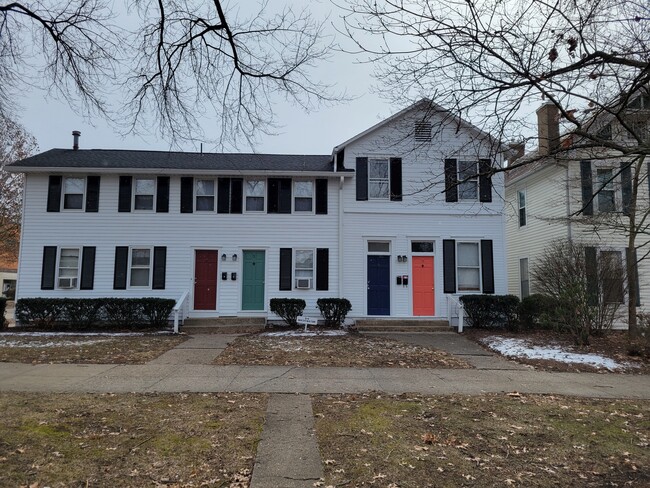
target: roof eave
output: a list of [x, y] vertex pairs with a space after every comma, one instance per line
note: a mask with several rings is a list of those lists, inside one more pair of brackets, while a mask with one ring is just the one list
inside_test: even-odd
[[175, 168], [117, 168], [95, 167], [23, 167], [14, 165], [5, 167], [7, 171], [14, 173], [46, 173], [67, 174], [90, 173], [113, 174], [148, 174], [157, 173], [173, 175], [186, 175], [191, 174], [214, 175], [233, 175], [233, 174], [245, 176], [266, 175], [279, 176], [326, 177], [335, 178], [341, 176], [350, 177], [355, 173], [351, 171], [341, 172], [325, 171], [269, 170], [247, 170], [225, 169]]

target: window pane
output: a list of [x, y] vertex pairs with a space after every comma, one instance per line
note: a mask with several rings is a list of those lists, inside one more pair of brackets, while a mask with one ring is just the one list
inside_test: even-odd
[[249, 211], [263, 211], [264, 209], [264, 198], [262, 197], [247, 197], [246, 200], [246, 210]]
[[369, 181], [369, 194], [370, 198], [388, 198], [389, 190], [388, 181]]
[[83, 194], [64, 194], [64, 209], [82, 209], [83, 203]]
[[384, 159], [369, 159], [369, 178], [374, 179], [388, 179], [388, 161]]
[[295, 210], [298, 211], [312, 211], [312, 198], [296, 198], [295, 201]]
[[141, 269], [135, 268], [130, 271], [131, 273], [130, 286], [149, 286], [149, 268]]
[[379, 242], [373, 241], [375, 242], [368, 242], [368, 252], [390, 252], [390, 243], [388, 242]]
[[197, 180], [197, 196], [214, 196], [214, 180]]
[[60, 268], [59, 271], [59, 277], [62, 278], [76, 278], [78, 274], [78, 268]]
[[252, 197], [259, 197], [263, 198], [265, 195], [265, 180], [246, 180], [246, 195]]
[[429, 241], [414, 241], [411, 245], [411, 251], [414, 252], [426, 252], [430, 253], [433, 252], [434, 248], [433, 242]]
[[477, 161], [458, 161], [458, 174], [459, 180], [464, 180], [469, 178], [476, 179], [478, 171], [477, 170]]
[[313, 270], [311, 269], [303, 269], [305, 270], [300, 269], [296, 269], [295, 272], [295, 278], [313, 278]]
[[151, 179], [136, 179], [135, 186], [135, 191], [136, 195], [153, 195], [155, 187], [155, 180]]
[[196, 211], [214, 211], [214, 196], [197, 196], [196, 201]]
[[469, 181], [458, 184], [458, 189], [459, 199], [464, 200], [476, 200], [478, 195], [478, 186], [476, 181]]
[[312, 197], [313, 193], [313, 185], [311, 181], [296, 181], [295, 184], [295, 197]]
[[523, 208], [526, 206], [525, 197], [525, 193], [520, 191], [519, 193], [518, 191], [519, 207], [519, 208]]
[[84, 178], [65, 178], [64, 193], [72, 193], [83, 194], [84, 190]]
[[313, 269], [313, 251], [309, 250], [296, 250], [296, 269]]
[[458, 291], [476, 291], [480, 290], [479, 283], [479, 268], [458, 268]]
[[602, 188], [605, 190], [613, 190], [613, 179], [612, 181], [613, 174], [611, 169], [598, 169], [597, 172], [598, 183], [599, 183], [598, 189]]
[[457, 247], [457, 254], [458, 252], [457, 260], [458, 266], [479, 266], [479, 262], [478, 243], [459, 243]]
[[153, 195], [135, 195], [135, 201], [134, 208], [137, 210], [153, 210]]
[[133, 249], [132, 252], [132, 263], [131, 261], [132, 266], [149, 266], [150, 260], [150, 249]]

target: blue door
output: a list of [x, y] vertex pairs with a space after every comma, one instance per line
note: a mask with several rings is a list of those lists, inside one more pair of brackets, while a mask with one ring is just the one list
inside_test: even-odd
[[390, 315], [390, 256], [369, 255], [367, 257], [368, 263], [367, 267], [368, 273], [367, 290], [367, 311], [368, 315]]

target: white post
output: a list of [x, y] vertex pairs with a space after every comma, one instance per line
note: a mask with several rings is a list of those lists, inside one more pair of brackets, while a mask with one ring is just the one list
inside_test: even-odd
[[174, 312], [174, 333], [177, 334], [179, 333], [179, 311], [177, 308]]
[[464, 322], [464, 311], [463, 307], [459, 305], [458, 310], [458, 333], [462, 333], [463, 332]]

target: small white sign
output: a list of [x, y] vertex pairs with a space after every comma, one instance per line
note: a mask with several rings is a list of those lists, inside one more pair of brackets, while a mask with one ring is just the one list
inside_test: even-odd
[[303, 325], [317, 325], [318, 323], [317, 319], [312, 318], [308, 317], [299, 316], [298, 318], [297, 316], [297, 323]]

